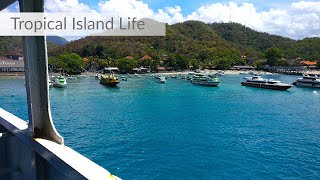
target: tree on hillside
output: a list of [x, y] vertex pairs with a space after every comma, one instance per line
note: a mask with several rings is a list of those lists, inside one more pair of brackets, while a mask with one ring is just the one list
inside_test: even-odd
[[216, 69], [225, 70], [231, 68], [231, 64], [230, 59], [224, 58], [217, 58], [219, 59], [215, 59], [213, 62], [213, 65], [214, 63]]
[[188, 58], [182, 55], [176, 55], [176, 66], [177, 64], [176, 68], [180, 70], [184, 70], [189, 69], [190, 63], [189, 64], [190, 60]]
[[128, 73], [128, 72], [132, 71], [133, 68], [137, 67], [138, 63], [137, 64], [137, 60], [134, 59], [122, 58], [117, 61], [117, 65], [120, 71], [120, 72], [124, 73]]
[[317, 63], [317, 69], [320, 69], [320, 60], [318, 60]]
[[278, 48], [270, 48], [266, 50], [265, 53], [265, 57], [267, 60], [267, 62], [266, 63], [271, 66], [274, 66], [277, 62], [282, 56], [282, 51]]
[[78, 55], [75, 53], [63, 53], [61, 54], [60, 54], [56, 57], [49, 58], [49, 64], [58, 68], [60, 68], [65, 72], [69, 74], [76, 74], [81, 73], [82, 69], [83, 69], [84, 65], [83, 59]]
[[192, 70], [195, 70], [199, 68], [199, 62], [198, 64], [197, 60], [193, 59], [191, 60], [190, 61], [190, 65]]

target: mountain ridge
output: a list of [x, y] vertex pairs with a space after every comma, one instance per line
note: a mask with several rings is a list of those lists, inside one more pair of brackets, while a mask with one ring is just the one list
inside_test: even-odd
[[[187, 22], [178, 23], [171, 25], [167, 25], [167, 29], [166, 36], [162, 37], [86, 37], [66, 43], [65, 39], [58, 37], [57, 41], [61, 40], [62, 46], [60, 42], [53, 43], [49, 43], [48, 48], [49, 56], [56, 56], [63, 52], [74, 52], [83, 57], [95, 56], [100, 59], [109, 59], [109, 60], [122, 58], [127, 56], [131, 56], [138, 59], [145, 55], [149, 55], [154, 59], [161, 59], [164, 55], [170, 57], [179, 55], [187, 58], [191, 60], [199, 61], [199, 63], [205, 63], [210, 64], [212, 60], [223, 59], [223, 58], [239, 60], [239, 57], [243, 56], [255, 59], [263, 59], [265, 51], [270, 48], [279, 48], [282, 52], [283, 58], [292, 59], [299, 57], [303, 59], [316, 60], [320, 60], [320, 38], [307, 38], [300, 40], [296, 40], [276, 35], [272, 35], [264, 32], [259, 32], [237, 23], [211, 23], [207, 24], [199, 21], [185, 21]], [[18, 37], [0, 37], [0, 55], [13, 50], [22, 53], [22, 44]], [[50, 36], [47, 41], [50, 42]]]
[[[213, 57], [223, 57], [223, 52], [229, 50], [239, 55], [245, 55], [254, 58], [263, 58], [263, 53], [269, 48], [275, 47], [282, 50], [284, 58], [294, 58], [299, 57], [307, 59], [319, 59], [320, 54], [316, 52], [318, 47], [319, 38], [306, 38], [302, 40], [296, 40], [276, 35], [272, 35], [264, 32], [259, 32], [237, 23], [214, 23], [208, 24], [198, 21], [186, 21], [186, 22], [167, 25], [167, 35], [164, 37], [87, 37], [70, 42], [64, 46], [50, 52], [51, 55], [55, 55], [59, 52], [65, 51], [75, 52], [84, 57], [89, 56], [99, 56], [99, 58], [120, 58], [128, 55], [138, 57], [147, 54], [154, 56], [158, 56], [162, 53], [167, 54], [171, 53], [184, 55], [192, 59], [196, 59], [201, 58], [208, 59], [200, 53]], [[101, 50], [105, 51], [105, 55], [101, 57]], [[94, 49], [98, 47], [98, 52]], [[140, 46], [144, 43], [144, 47]]]

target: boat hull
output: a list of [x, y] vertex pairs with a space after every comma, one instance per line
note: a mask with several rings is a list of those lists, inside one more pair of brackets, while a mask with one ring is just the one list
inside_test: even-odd
[[105, 83], [101, 82], [99, 83], [105, 86], [112, 87], [116, 87], [117, 85], [118, 83], [119, 85], [119, 82], [115, 82]]
[[164, 77], [155, 77], [155, 81], [159, 83], [166, 83], [166, 78]]
[[166, 83], [166, 80], [160, 80], [156, 79], [155, 82], [160, 83]]
[[116, 87], [120, 82], [118, 79], [113, 76], [109, 76], [105, 77], [102, 76], [100, 80], [100, 84], [104, 85], [105, 86], [112, 87]]
[[257, 83], [254, 83], [242, 82], [241, 85], [246, 86], [260, 88], [268, 89], [277, 90], [286, 90], [292, 87], [292, 85], [284, 85], [278, 86], [280, 85], [265, 84], [259, 83], [261, 84]]
[[292, 84], [299, 87], [303, 87], [316, 88], [320, 88], [320, 84], [318, 83], [307, 83], [299, 82], [295, 82]]
[[214, 82], [200, 81], [192, 81], [193, 84], [205, 86], [217, 87], [218, 86], [219, 82]]
[[61, 88], [65, 88], [67, 86], [65, 84], [61, 84], [55, 83], [54, 82], [53, 87]]
[[53, 86], [53, 87], [60, 88], [65, 88], [67, 86], [67, 82], [66, 78], [62, 77], [56, 77], [58, 78], [53, 78], [52, 82]]

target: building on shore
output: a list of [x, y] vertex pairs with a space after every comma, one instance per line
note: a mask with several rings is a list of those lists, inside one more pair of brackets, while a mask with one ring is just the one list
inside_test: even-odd
[[304, 60], [306, 61], [302, 61], [301, 60], [300, 65], [307, 67], [309, 69], [315, 69], [317, 65], [318, 61], [314, 61]]
[[157, 68], [157, 72], [160, 72], [158, 73], [162, 72], [162, 73], [166, 71], [166, 68], [161, 66], [158, 66]]
[[148, 55], [144, 55], [143, 57], [138, 60], [142, 61], [147, 60], [152, 60], [152, 58]]
[[151, 71], [150, 67], [142, 67], [138, 68], [133, 68], [132, 72], [133, 70], [133, 73], [144, 74], [152, 72]]
[[271, 66], [268, 66], [264, 67], [264, 70], [269, 72], [283, 74], [296, 75], [300, 75], [307, 71], [308, 69], [307, 67], [303, 66], [275, 66], [269, 67]]
[[0, 73], [2, 72], [6, 73], [19, 72], [24, 72], [24, 61], [18, 60], [12, 60], [5, 57], [0, 57]]
[[253, 70], [256, 69], [252, 66], [234, 66], [230, 69], [235, 70]]
[[23, 55], [13, 51], [5, 55], [5, 57], [11, 60], [16, 60], [23, 61], [24, 60]]
[[119, 73], [120, 71], [118, 67], [108, 67], [104, 68], [104, 73]]

